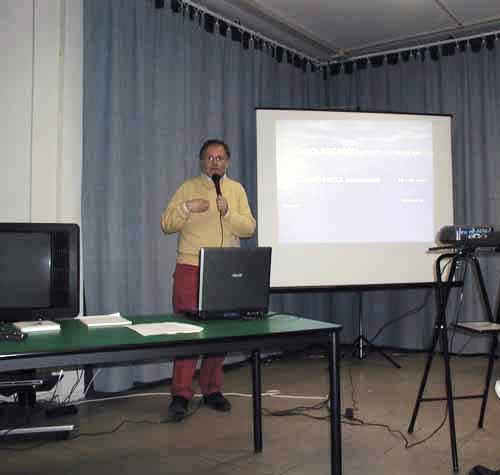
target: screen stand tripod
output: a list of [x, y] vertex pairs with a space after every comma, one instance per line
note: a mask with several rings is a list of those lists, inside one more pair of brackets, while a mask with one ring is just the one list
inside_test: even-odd
[[358, 293], [357, 291], [358, 313], [358, 336], [352, 343], [353, 351], [353, 355], [358, 357], [360, 359], [364, 359], [367, 355], [370, 349], [371, 349], [377, 352], [385, 358], [395, 367], [399, 369], [402, 367], [390, 356], [387, 353], [373, 345], [364, 335], [363, 322], [363, 294], [360, 290]]

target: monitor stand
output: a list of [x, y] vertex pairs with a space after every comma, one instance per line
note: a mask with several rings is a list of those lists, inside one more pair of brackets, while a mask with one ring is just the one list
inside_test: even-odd
[[49, 434], [68, 437], [76, 427], [72, 422], [68, 422], [69, 417], [62, 418], [60, 424], [52, 424], [46, 415], [49, 410], [48, 407], [41, 407], [36, 401], [36, 390], [47, 390], [51, 383], [37, 378], [34, 376], [29, 379], [15, 379], [0, 381], [0, 393], [9, 395], [16, 394], [19, 401], [15, 402], [2, 404], [0, 407], [0, 437], [14, 436], [23, 437], [38, 435]]

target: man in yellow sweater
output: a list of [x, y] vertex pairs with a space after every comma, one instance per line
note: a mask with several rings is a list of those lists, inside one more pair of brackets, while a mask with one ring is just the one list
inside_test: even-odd
[[[206, 141], [202, 146], [199, 154], [201, 175], [186, 181], [177, 189], [161, 216], [161, 226], [164, 233], [179, 233], [178, 246], [173, 288], [173, 308], [176, 313], [188, 310], [193, 310], [197, 308], [199, 252], [201, 247], [239, 247], [241, 238], [248, 238], [254, 234], [256, 223], [249, 206], [247, 195], [242, 185], [226, 176], [230, 161], [230, 149], [222, 140], [212, 139]], [[169, 415], [172, 420], [180, 421], [187, 415], [189, 403], [193, 396], [192, 382], [196, 368], [197, 358], [175, 359], [172, 381], [172, 401], [169, 407]], [[199, 382], [205, 404], [213, 409], [226, 412], [231, 409], [230, 402], [221, 394], [223, 355], [204, 358], [200, 371]]]

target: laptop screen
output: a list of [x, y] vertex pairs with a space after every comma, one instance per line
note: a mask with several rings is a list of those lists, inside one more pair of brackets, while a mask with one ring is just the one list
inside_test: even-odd
[[257, 247], [255, 248], [202, 248], [200, 252], [200, 273], [198, 307], [198, 313], [204, 316], [232, 317], [262, 315], [268, 312], [271, 257], [271, 247]]

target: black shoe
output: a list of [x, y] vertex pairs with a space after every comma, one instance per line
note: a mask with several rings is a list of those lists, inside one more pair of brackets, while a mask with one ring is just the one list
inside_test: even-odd
[[172, 400], [168, 409], [168, 414], [169, 418], [173, 421], [178, 422], [185, 418], [187, 416], [188, 410], [189, 400], [181, 396], [173, 396]]
[[472, 475], [495, 475], [499, 473], [500, 473], [500, 471], [498, 470], [491, 470], [481, 465], [476, 465], [470, 470], [469, 474]]
[[231, 404], [220, 392], [216, 392], [211, 394], [203, 396], [204, 404], [217, 411], [225, 412], [229, 412], [231, 409]]

